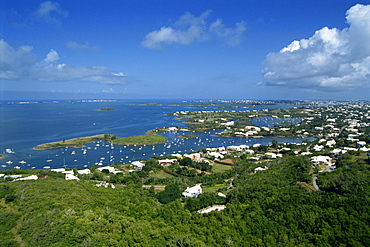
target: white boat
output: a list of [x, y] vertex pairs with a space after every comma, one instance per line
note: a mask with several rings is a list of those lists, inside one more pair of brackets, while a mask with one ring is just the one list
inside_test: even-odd
[[26, 164], [26, 161], [22, 160], [23, 161], [19, 161], [19, 164]]
[[20, 169], [20, 167], [19, 166], [15, 166], [14, 169]]
[[50, 169], [50, 166], [44, 166], [43, 169]]
[[46, 162], [51, 162], [52, 160], [53, 159], [50, 159], [46, 160]]
[[1, 165], [1, 167], [5, 168], [7, 166], [5, 165]]
[[9, 161], [6, 162], [6, 164], [12, 164], [13, 162], [9, 160]]
[[14, 153], [16, 153], [11, 149], [9, 148], [4, 151], [9, 154]]
[[75, 151], [73, 151], [72, 150], [71, 155], [75, 155]]

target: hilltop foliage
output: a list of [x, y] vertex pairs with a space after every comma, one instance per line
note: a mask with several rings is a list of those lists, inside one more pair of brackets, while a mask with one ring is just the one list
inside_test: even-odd
[[[2, 236], [2, 246], [18, 246], [20, 240], [26, 246], [370, 246], [370, 240], [370, 200], [370, 171], [370, 165], [365, 162], [358, 162], [349, 167], [345, 164], [337, 171], [320, 176], [319, 181], [324, 191], [310, 192], [296, 183], [311, 180], [309, 159], [302, 157], [287, 157], [268, 163], [269, 169], [261, 172], [253, 173], [256, 164], [240, 160], [232, 170], [221, 173], [185, 179], [175, 177], [163, 192], [142, 188], [140, 178], [124, 187], [109, 188], [97, 187], [90, 180], [66, 181], [56, 175], [33, 181], [2, 182], [0, 189], [3, 206], [0, 212], [2, 221], [0, 232]], [[216, 180], [221, 174], [226, 177], [234, 177], [233, 186], [226, 198], [222, 198], [213, 193], [205, 193], [197, 198], [183, 199], [180, 194], [189, 183], [194, 184], [199, 181]], [[222, 203], [228, 207], [223, 211], [200, 215], [194, 211], [215, 203]], [[17, 243], [15, 236], [19, 237]]]

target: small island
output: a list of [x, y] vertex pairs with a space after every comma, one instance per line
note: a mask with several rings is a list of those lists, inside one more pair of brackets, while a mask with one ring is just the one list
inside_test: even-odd
[[146, 106], [162, 106], [162, 104], [158, 103], [143, 103], [145, 104], [141, 104], [139, 105]]
[[195, 138], [199, 136], [195, 134], [185, 134], [179, 137], [185, 139], [191, 138]]
[[81, 148], [85, 145], [96, 140], [104, 140], [108, 141], [113, 144], [122, 145], [152, 145], [161, 144], [167, 142], [167, 138], [160, 135], [150, 134], [134, 136], [127, 137], [121, 138], [117, 138], [116, 135], [106, 134], [102, 134], [98, 135], [85, 137], [81, 137], [67, 140], [63, 139], [62, 141], [49, 143], [38, 145], [32, 149], [37, 150], [41, 150], [58, 148], [67, 147]]
[[115, 110], [115, 108], [109, 107], [104, 107], [106, 108], [102, 108], [97, 111], [108, 111]]

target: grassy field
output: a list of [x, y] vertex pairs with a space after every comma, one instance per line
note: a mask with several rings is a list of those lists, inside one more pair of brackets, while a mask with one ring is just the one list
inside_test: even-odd
[[218, 172], [223, 172], [229, 170], [230, 170], [234, 167], [228, 165], [218, 164], [220, 163], [215, 163], [212, 168], [212, 171], [213, 173]]
[[[211, 193], [215, 192], [220, 189], [227, 189], [229, 186], [229, 184], [219, 184], [214, 186], [204, 187], [202, 185], [202, 189], [203, 193], [207, 193], [205, 192]], [[225, 192], [221, 192], [225, 194], [227, 193]]]
[[161, 171], [154, 173], [150, 174], [150, 177], [163, 178], [171, 178], [175, 176], [172, 175], [167, 173], [162, 170]]

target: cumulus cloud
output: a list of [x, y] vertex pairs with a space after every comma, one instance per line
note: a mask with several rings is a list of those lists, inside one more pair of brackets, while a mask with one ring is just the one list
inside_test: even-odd
[[357, 4], [349, 9], [346, 13], [346, 17], [349, 27], [340, 30], [336, 28], [331, 28], [325, 27], [315, 32], [313, 36], [307, 39], [296, 40], [278, 52], [268, 54], [264, 62], [265, 67], [263, 71], [264, 83], [268, 85], [308, 88], [317, 90], [340, 91], [362, 86], [370, 82], [370, 5], [365, 5]]
[[68, 12], [62, 9], [58, 3], [56, 2], [48, 1], [47, 1], [40, 3], [40, 4], [37, 10], [34, 11], [34, 14], [41, 19], [47, 22], [59, 22], [59, 17], [64, 17], [68, 16]]
[[147, 34], [142, 42], [143, 46], [150, 49], [162, 49], [164, 45], [178, 44], [183, 45], [189, 45], [195, 41], [203, 41], [215, 37], [224, 39], [228, 45], [237, 45], [241, 42], [242, 36], [246, 28], [245, 22], [237, 22], [234, 28], [229, 28], [224, 25], [221, 19], [218, 19], [208, 25], [207, 20], [210, 16], [212, 10], [208, 10], [198, 17], [193, 16], [191, 13], [185, 13], [179, 20], [174, 23], [173, 27], [170, 26], [166, 27], [161, 27], [159, 30], [153, 31]]
[[12, 47], [3, 40], [0, 40], [0, 61], [0, 79], [12, 80], [19, 79], [25, 79], [51, 82], [56, 81], [79, 81], [94, 82], [106, 84], [125, 84], [127, 76], [121, 72], [112, 71], [105, 67], [73, 66], [57, 62], [61, 59], [55, 50], [51, 49], [44, 59], [38, 62], [36, 61], [35, 56], [31, 52], [33, 47], [27, 46], [22, 46], [16, 49]]
[[21, 46], [16, 49], [7, 44], [4, 40], [0, 40], [0, 78], [7, 79], [18, 79], [24, 76], [25, 72], [33, 64], [35, 60], [34, 56], [29, 52], [33, 51], [31, 46]]
[[68, 43], [67, 41], [66, 46], [69, 48], [73, 50], [82, 50], [97, 51], [98, 49], [98, 47], [96, 46], [92, 46], [87, 42], [83, 43], [85, 44], [80, 44], [76, 42], [72, 41], [69, 42]]

